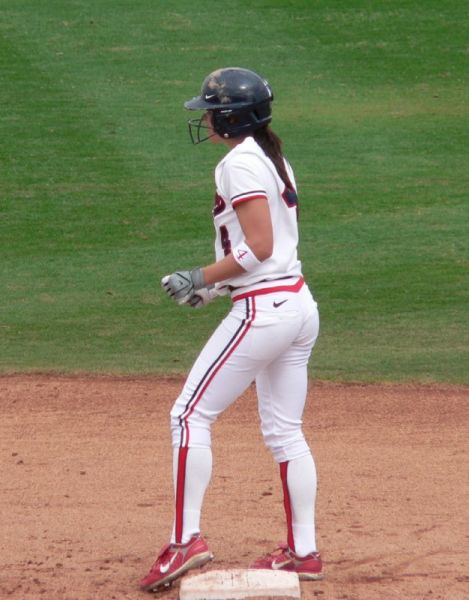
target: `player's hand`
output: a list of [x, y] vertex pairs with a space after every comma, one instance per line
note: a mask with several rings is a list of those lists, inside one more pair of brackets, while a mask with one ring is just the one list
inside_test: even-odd
[[196, 308], [202, 308], [208, 304], [219, 295], [213, 286], [210, 287], [205, 287], [195, 291], [191, 298], [187, 302], [191, 307]]
[[191, 271], [177, 271], [162, 278], [161, 284], [166, 293], [179, 304], [185, 304], [191, 299], [196, 291], [202, 289], [204, 286], [204, 278], [202, 270], [199, 267]]

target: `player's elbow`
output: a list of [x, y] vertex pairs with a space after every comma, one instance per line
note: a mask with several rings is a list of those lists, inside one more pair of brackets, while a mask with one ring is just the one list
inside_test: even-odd
[[257, 240], [253, 240], [249, 245], [252, 251], [258, 260], [262, 262], [266, 260], [272, 256], [273, 250], [273, 240], [268, 238], [262, 238]]
[[273, 250], [273, 245], [272, 245], [261, 248], [256, 255], [259, 261], [262, 262], [266, 260], [272, 256]]

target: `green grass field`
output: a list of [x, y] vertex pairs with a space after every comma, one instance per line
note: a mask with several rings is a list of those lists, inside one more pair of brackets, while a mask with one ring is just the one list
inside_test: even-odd
[[275, 88], [274, 128], [284, 140], [286, 153], [295, 167], [300, 193], [301, 256], [306, 276], [321, 308], [322, 330], [311, 364], [311, 376], [325, 380], [358, 381], [406, 381], [468, 383], [469, 177], [468, 9], [462, 1], [437, 1], [234, 1], [222, 5], [209, 1], [95, 0], [3, 0], [0, 6], [0, 290], [0, 372], [182, 373], [187, 370], [203, 343], [230, 305], [224, 299], [202, 311], [178, 307], [164, 297], [158, 282], [165, 273], [212, 261], [212, 170], [224, 151], [208, 144], [193, 148], [188, 137], [183, 101], [196, 94], [205, 75], [219, 66], [242, 65], [264, 74]]

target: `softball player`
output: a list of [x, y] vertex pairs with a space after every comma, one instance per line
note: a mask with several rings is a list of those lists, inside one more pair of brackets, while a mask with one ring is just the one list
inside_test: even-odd
[[228, 152], [215, 169], [216, 192], [213, 211], [216, 261], [208, 266], [187, 271], [177, 271], [163, 278], [162, 284], [168, 295], [178, 303], [201, 307], [220, 295], [229, 294], [232, 300], [232, 309], [212, 335], [197, 359], [171, 412], [175, 501], [175, 516], [171, 540], [159, 553], [153, 566], [141, 583], [143, 589], [153, 591], [170, 583], [191, 569], [207, 563], [214, 557], [200, 533], [200, 516], [204, 495], [211, 476], [211, 425], [255, 380], [262, 433], [266, 444], [280, 468], [287, 527], [287, 541], [277, 552], [256, 561], [250, 567], [294, 571], [305, 581], [322, 578], [322, 562], [316, 547], [314, 514], [316, 490], [316, 473], [314, 461], [302, 431], [302, 417], [307, 391], [307, 364], [319, 330], [317, 306], [304, 280], [297, 254], [298, 236], [297, 218], [298, 201], [293, 170], [282, 154], [280, 140], [270, 128], [272, 92], [268, 83], [253, 71], [239, 68], [224, 68], [211, 73], [203, 82], [200, 95], [185, 103], [187, 109], [204, 111], [202, 118], [189, 120], [189, 131], [194, 144], [207, 140], [226, 144]]

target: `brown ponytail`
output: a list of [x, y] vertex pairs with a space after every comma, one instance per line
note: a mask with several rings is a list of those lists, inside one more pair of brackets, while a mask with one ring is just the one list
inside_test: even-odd
[[274, 165], [280, 178], [282, 179], [287, 189], [294, 189], [287, 172], [282, 151], [282, 140], [272, 131], [268, 125], [265, 125], [254, 132], [253, 136], [255, 140], [262, 149], [266, 155], [270, 158]]

